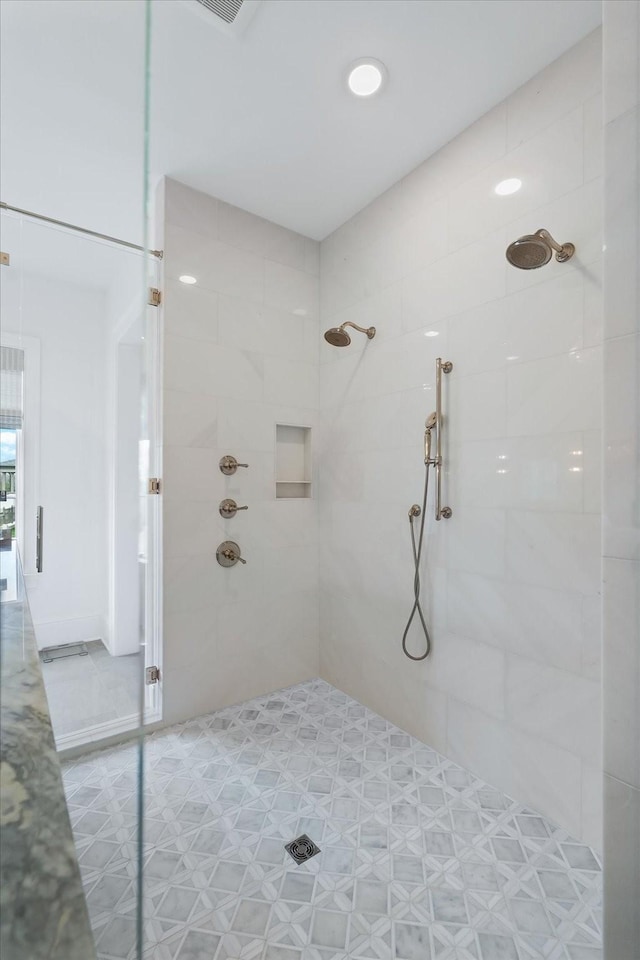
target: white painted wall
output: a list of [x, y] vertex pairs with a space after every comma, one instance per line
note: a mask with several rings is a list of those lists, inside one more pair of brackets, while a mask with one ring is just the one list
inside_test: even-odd
[[[318, 432], [318, 243], [167, 179], [158, 199], [158, 210], [164, 209], [164, 286], [164, 455], [163, 480], [164, 570], [164, 720], [172, 722], [318, 675], [318, 553], [316, 500], [275, 501], [275, 423], [308, 425]], [[214, 556], [219, 542], [230, 538], [238, 542], [248, 563], [224, 570]], [[250, 508], [229, 521], [219, 517], [218, 504], [227, 496]], [[228, 479], [219, 470], [218, 461], [226, 453], [250, 465]], [[197, 277], [197, 286], [186, 286], [177, 280], [182, 273]]]
[[[600, 848], [601, 843], [600, 610], [601, 244], [601, 35], [596, 31], [337, 230], [321, 244], [321, 328], [349, 320], [379, 328], [373, 342], [355, 334], [348, 350], [321, 345], [321, 402], [324, 441], [320, 452], [321, 608], [320, 675], [486, 779]], [[453, 519], [435, 524], [430, 515], [423, 578], [424, 601], [433, 634], [433, 655], [423, 663], [412, 663], [401, 654], [401, 636], [412, 605], [413, 574], [407, 510], [422, 497], [424, 419], [434, 408], [434, 362], [437, 355], [454, 362], [454, 371], [445, 381], [446, 453], [445, 501], [453, 507]], [[526, 273], [508, 266], [504, 256], [507, 243], [542, 226], [577, 246], [573, 261]], [[492, 187], [505, 177], [521, 177], [523, 190], [509, 197], [496, 197]], [[420, 650], [420, 634], [413, 628], [411, 647]]]
[[39, 647], [106, 636], [107, 604], [107, 501], [105, 444], [105, 296], [100, 291], [59, 280], [19, 273], [12, 266], [3, 277], [3, 327], [40, 340], [40, 467], [38, 503], [44, 506], [44, 573], [28, 578], [29, 599]]
[[605, 957], [609, 960], [640, 955], [640, 677], [640, 328], [640, 2], [636, 0], [606, 0], [604, 7], [605, 232], [604, 281], [604, 421], [603, 576], [604, 621], [603, 638], [604, 749]]

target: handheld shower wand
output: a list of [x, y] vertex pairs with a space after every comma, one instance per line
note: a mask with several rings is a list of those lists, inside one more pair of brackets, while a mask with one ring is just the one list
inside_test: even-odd
[[[413, 504], [409, 511], [409, 518], [415, 571], [414, 576], [414, 604], [402, 638], [402, 650], [408, 658], [415, 661], [424, 660], [430, 654], [431, 642], [429, 631], [420, 601], [420, 576], [419, 569], [424, 536], [428, 490], [428, 468], [436, 462], [431, 455], [432, 430], [437, 429], [437, 412], [432, 412], [425, 421], [424, 444], [424, 461], [426, 469], [422, 508], [419, 504]], [[421, 622], [426, 642], [425, 652], [421, 655], [417, 656], [410, 653], [407, 646], [407, 639], [410, 628], [416, 612]], [[419, 533], [417, 543], [415, 534], [414, 523], [419, 520]]]
[[437, 427], [437, 415], [435, 411], [428, 416], [425, 422], [424, 447], [425, 451], [424, 461], [426, 466], [427, 465], [433, 462], [431, 456], [431, 444], [432, 430]]

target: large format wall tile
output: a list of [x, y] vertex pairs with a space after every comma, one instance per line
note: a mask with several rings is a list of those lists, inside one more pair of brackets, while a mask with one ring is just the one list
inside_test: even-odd
[[604, 841], [605, 863], [604, 930], [605, 960], [637, 956], [640, 943], [640, 913], [637, 894], [640, 890], [640, 791], [619, 780], [604, 774]]
[[605, 178], [605, 235], [607, 259], [615, 271], [615, 283], [607, 283], [607, 303], [606, 338], [612, 338], [640, 332], [640, 295], [638, 285], [638, 263], [640, 259], [640, 220], [637, 204], [629, 201], [640, 194], [640, 172], [638, 168], [638, 144], [640, 140], [640, 107], [635, 106], [607, 124], [606, 133]]
[[[320, 290], [322, 328], [347, 320], [379, 328], [371, 342], [355, 334], [348, 352], [320, 343], [320, 402], [322, 417], [320, 579], [322, 675], [428, 741], [436, 736], [450, 755], [581, 834], [599, 842], [599, 806], [593, 781], [601, 764], [599, 611], [601, 538], [600, 505], [602, 374], [602, 187], [600, 163], [601, 34], [597, 30], [322, 242]], [[402, 633], [413, 602], [413, 569], [407, 511], [422, 499], [424, 418], [435, 408], [435, 358], [453, 360], [453, 372], [444, 378], [444, 502], [452, 506], [453, 518], [434, 523], [431, 489], [426, 522], [426, 545], [421, 572], [424, 610], [432, 633], [432, 654], [425, 662], [412, 663], [401, 654]], [[531, 271], [516, 270], [505, 259], [506, 244], [543, 226], [577, 246], [574, 260]], [[523, 189], [510, 196], [496, 196], [494, 186], [506, 177], [520, 177]], [[408, 640], [411, 651], [424, 649], [424, 638], [414, 622]]]
[[640, 955], [640, 698], [640, 515], [638, 504], [640, 486], [639, 399], [640, 377], [640, 177], [640, 2], [636, 0], [608, 0], [604, 4], [603, 57], [604, 65], [605, 245], [604, 270], [603, 583], [604, 809], [605, 899], [605, 955], [607, 960]]
[[640, 562], [605, 557], [603, 574], [604, 586], [604, 612], [605, 659], [603, 672], [604, 690], [604, 743], [606, 772], [640, 789], [640, 744], [637, 736], [640, 724]]
[[[638, 421], [638, 408], [640, 400], [640, 334], [634, 334], [605, 341], [604, 349], [604, 372], [606, 388], [604, 413], [605, 425], [604, 496], [603, 536], [604, 556], [640, 560], [640, 512], [638, 508], [638, 492], [640, 477], [640, 433]], [[617, 271], [612, 270], [614, 282]], [[609, 300], [607, 286], [606, 305]]]
[[507, 100], [507, 119], [508, 141], [510, 149], [533, 136], [572, 110], [578, 104], [588, 100], [600, 91], [601, 79], [600, 67], [602, 38], [599, 30], [594, 32], [539, 74], [527, 82]]
[[[314, 450], [318, 443], [319, 350], [318, 345], [318, 243], [170, 180], [162, 188], [165, 212], [164, 381], [163, 388], [164, 450], [163, 487], [164, 527], [164, 718], [170, 721], [190, 717], [318, 674], [318, 585], [317, 500], [275, 502], [275, 424], [281, 422], [312, 426]], [[239, 542], [246, 564], [224, 569], [216, 562], [216, 546], [227, 538]], [[222, 475], [217, 463], [227, 453], [250, 465], [229, 478]], [[226, 497], [250, 508], [229, 521], [220, 517], [218, 504]], [[186, 285], [177, 280], [182, 273], [197, 277], [196, 285]]]
[[[636, 0], [607, 0], [604, 9], [603, 60], [605, 81], [604, 86], [604, 120], [608, 125], [627, 112], [637, 107], [640, 102], [640, 6]], [[611, 130], [606, 130], [606, 140], [609, 136]]]

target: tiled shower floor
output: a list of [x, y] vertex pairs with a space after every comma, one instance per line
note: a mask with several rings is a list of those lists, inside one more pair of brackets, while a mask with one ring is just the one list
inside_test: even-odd
[[[146, 742], [145, 895], [145, 957], [155, 960], [392, 960], [601, 960], [601, 872], [596, 855], [548, 821], [478, 779], [323, 681], [315, 680], [153, 734]], [[65, 785], [100, 958], [131, 958], [134, 951], [134, 857], [136, 748], [124, 745], [65, 764]], [[284, 844], [304, 832], [320, 846], [322, 853], [298, 867], [284, 850]]]

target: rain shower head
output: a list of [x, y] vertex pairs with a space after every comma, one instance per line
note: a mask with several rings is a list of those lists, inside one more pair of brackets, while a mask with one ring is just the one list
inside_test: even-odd
[[506, 258], [515, 267], [528, 270], [538, 268], [545, 265], [550, 261], [555, 250], [557, 262], [565, 262], [571, 258], [575, 251], [575, 247], [572, 243], [558, 244], [546, 229], [539, 229], [536, 233], [520, 237], [509, 245], [506, 251]]
[[334, 327], [326, 331], [324, 335], [325, 340], [330, 344], [334, 346], [341, 347], [348, 346], [351, 342], [350, 336], [344, 331], [343, 327]]
[[354, 328], [360, 332], [365, 333], [369, 340], [375, 336], [376, 331], [375, 327], [364, 328], [348, 321], [337, 327], [331, 328], [325, 332], [324, 337], [327, 342], [334, 346], [341, 347], [348, 346], [351, 342], [351, 338], [344, 328], [348, 326]]

